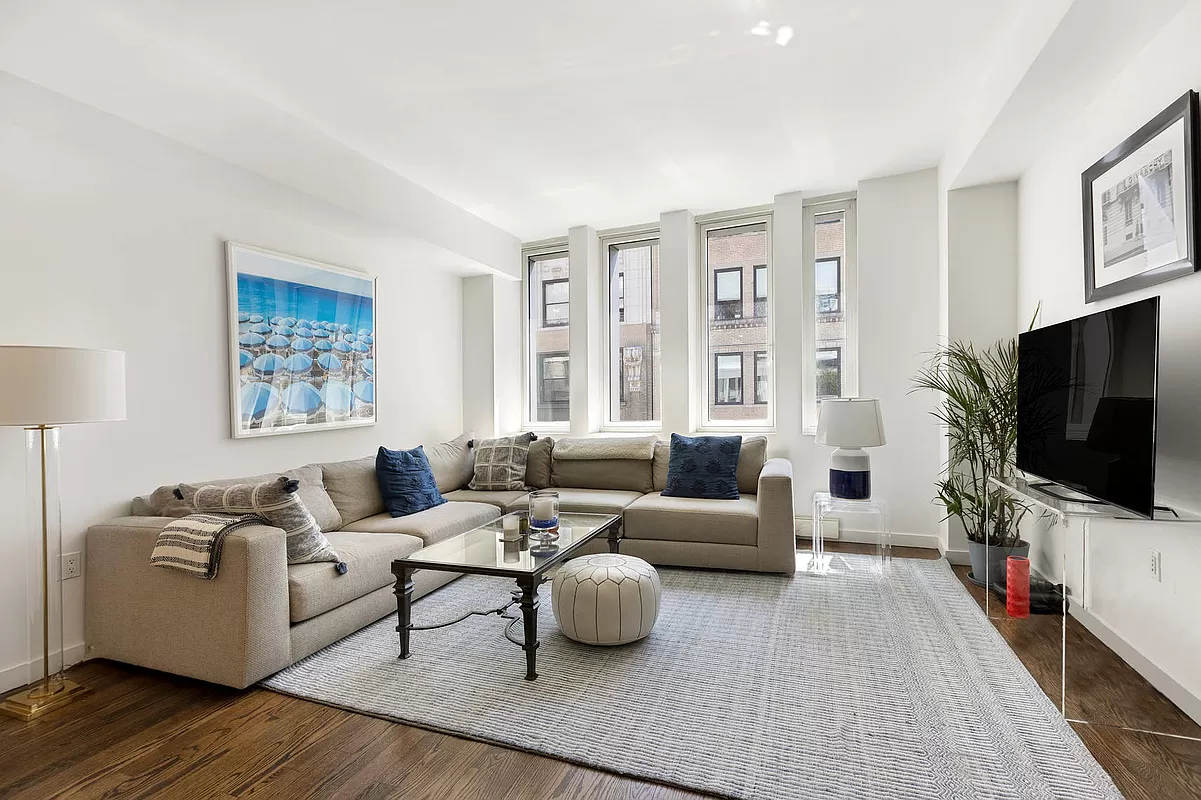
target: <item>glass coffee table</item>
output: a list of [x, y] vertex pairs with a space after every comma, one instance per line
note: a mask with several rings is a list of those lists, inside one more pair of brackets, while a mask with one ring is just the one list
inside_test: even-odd
[[[546, 545], [535, 535], [525, 535], [513, 540], [504, 540], [503, 517], [480, 527], [428, 546], [392, 563], [399, 616], [400, 659], [410, 658], [410, 635], [412, 631], [440, 628], [462, 621], [473, 615], [495, 615], [511, 620], [505, 628], [505, 636], [524, 649], [526, 656], [526, 680], [536, 680], [536, 652], [539, 645], [538, 630], [539, 586], [547, 580], [545, 573], [573, 556], [588, 542], [602, 535], [607, 536], [610, 553], [618, 553], [621, 534], [621, 516], [608, 514], [564, 513], [559, 516], [559, 537]], [[412, 626], [411, 611], [413, 587], [412, 575], [415, 570], [433, 570], [514, 578], [517, 584], [512, 598], [502, 607], [483, 611], [471, 611], [456, 619], [429, 626]], [[519, 642], [510, 631], [519, 620], [523, 622], [524, 636]], [[510, 616], [505, 613], [515, 604], [521, 609], [521, 617]], [[524, 511], [505, 516], [519, 518], [525, 516]]]

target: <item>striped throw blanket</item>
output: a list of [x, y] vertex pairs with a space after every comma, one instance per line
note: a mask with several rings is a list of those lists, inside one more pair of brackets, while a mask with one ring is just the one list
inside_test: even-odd
[[178, 570], [202, 579], [211, 580], [216, 577], [224, 541], [228, 534], [242, 527], [255, 524], [267, 524], [265, 519], [254, 514], [236, 515], [205, 513], [195, 513], [175, 520], [165, 527], [160, 533], [150, 559], [151, 565]]

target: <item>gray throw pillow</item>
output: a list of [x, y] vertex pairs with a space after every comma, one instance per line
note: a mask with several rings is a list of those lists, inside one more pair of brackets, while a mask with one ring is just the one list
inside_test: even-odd
[[424, 452], [434, 475], [438, 490], [443, 494], [460, 489], [467, 485], [473, 476], [473, 450], [471, 446], [474, 432], [466, 432], [455, 439], [425, 447]]
[[304, 505], [297, 493], [299, 485], [297, 480], [283, 477], [257, 484], [240, 484], [224, 487], [179, 485], [175, 495], [200, 513], [255, 514], [264, 518], [273, 526], [285, 530], [288, 564], [323, 562], [338, 562], [338, 572], [346, 572], [345, 566], [324, 535], [313, 516]]
[[469, 489], [481, 491], [520, 490], [525, 488], [525, 476], [530, 446], [536, 437], [535, 433], [529, 432], [521, 435], [477, 441], [473, 480], [469, 485]]

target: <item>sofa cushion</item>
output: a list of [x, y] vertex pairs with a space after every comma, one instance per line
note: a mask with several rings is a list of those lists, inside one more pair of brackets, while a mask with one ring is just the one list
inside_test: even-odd
[[479, 491], [467, 489], [460, 489], [443, 495], [449, 501], [461, 502], [484, 503], [492, 504], [499, 509], [504, 509], [516, 501], [527, 496], [528, 492], [521, 490], [495, 491]]
[[552, 450], [552, 486], [556, 488], [579, 488], [629, 491], [644, 494], [653, 490], [652, 460], [616, 459], [578, 460], [561, 460], [553, 458]]
[[439, 491], [435, 478], [423, 449], [420, 445], [411, 450], [390, 450], [381, 446], [378, 450], [376, 460], [376, 475], [384, 505], [392, 516], [397, 517], [410, 515], [442, 504], [446, 502]]
[[301, 564], [288, 567], [289, 606], [290, 620], [294, 623], [310, 619], [393, 583], [395, 578], [391, 572], [391, 562], [414, 552], [423, 546], [421, 540], [413, 536], [339, 532], [332, 532], [327, 536], [348, 565], [347, 574], [339, 575], [330, 564]]
[[[743, 437], [737, 473], [738, 492], [748, 494], [756, 494], [758, 490], [758, 478], [767, 459], [767, 439], [763, 436]], [[656, 443], [653, 465], [653, 491], [662, 492], [666, 487], [670, 454], [670, 442], [661, 440]]]
[[455, 439], [425, 447], [424, 451], [433, 472], [439, 491], [443, 494], [465, 487], [472, 478], [474, 466], [474, 449], [470, 446], [474, 432], [465, 432]]
[[671, 447], [667, 485], [662, 494], [666, 496], [698, 498], [720, 500], [734, 500], [738, 498], [737, 471], [741, 445], [741, 435], [688, 437], [673, 433], [671, 437]]
[[326, 491], [339, 513], [343, 527], [350, 523], [385, 511], [375, 472], [375, 455], [347, 461], [323, 463], [319, 465], [322, 471]]
[[477, 441], [473, 478], [467, 487], [474, 490], [515, 490], [525, 488], [525, 476], [530, 445], [537, 438], [534, 433], [529, 432], [518, 435]]
[[527, 486], [537, 489], [551, 488], [551, 455], [555, 440], [550, 437], [542, 437], [532, 442], [528, 451], [525, 482]]
[[[612, 490], [567, 488], [558, 490], [561, 512], [620, 514], [624, 509], [643, 495], [637, 492]], [[523, 511], [528, 509], [528, 494], [522, 496], [506, 506], [506, 512]]]
[[656, 493], [643, 496], [625, 509], [623, 517], [623, 533], [626, 538], [755, 546], [758, 540], [757, 496], [744, 494], [736, 500], [717, 500], [690, 498], [668, 497]]
[[481, 526], [498, 518], [501, 513], [496, 506], [484, 503], [462, 502], [449, 502], [429, 509], [406, 516], [393, 518], [389, 513], [382, 513], [356, 521], [342, 529], [346, 531], [373, 533], [401, 533], [418, 537], [426, 546]]
[[[241, 484], [257, 484], [266, 482], [282, 476], [299, 481], [298, 494], [303, 504], [314, 517], [322, 531], [336, 530], [342, 526], [341, 516], [325, 488], [322, 470], [319, 465], [313, 464], [282, 472], [276, 472], [240, 478], [189, 482], [193, 485], [226, 487]], [[197, 510], [187, 501], [179, 499], [173, 495], [179, 483], [168, 486], [161, 486], [149, 495], [134, 498], [131, 505], [131, 515], [138, 516], [183, 517]]]
[[737, 481], [739, 493], [756, 494], [758, 490], [758, 478], [767, 459], [767, 439], [762, 435], [752, 437], [743, 437], [737, 469]]

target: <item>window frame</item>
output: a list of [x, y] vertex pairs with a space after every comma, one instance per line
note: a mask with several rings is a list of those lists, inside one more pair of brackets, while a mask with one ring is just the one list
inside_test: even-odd
[[[755, 265], [753, 268], [752, 306], [753, 304], [752, 315], [755, 318], [761, 318], [769, 316], [768, 302], [770, 298], [770, 292], [766, 284], [763, 288], [763, 297], [759, 296], [760, 284], [759, 276], [762, 269], [764, 277], [763, 283], [767, 284], [769, 271], [766, 265]], [[763, 304], [763, 311], [760, 310], [760, 304], [761, 300]]]
[[[817, 264], [833, 261], [837, 263], [836, 284], [836, 290], [835, 295], [838, 299], [837, 308], [829, 312], [815, 312], [818, 313], [842, 313], [843, 277], [843, 264], [844, 258], [840, 256], [820, 258], [814, 258], [815, 305], [817, 295], [816, 290]], [[847, 228], [844, 221], [844, 233]]]
[[[558, 279], [545, 280], [541, 281], [541, 327], [546, 328], [570, 327], [570, 278], [556, 278]], [[547, 298], [547, 288], [552, 285], [568, 284], [568, 301], [557, 301], [553, 303], [548, 303]], [[547, 305], [568, 305], [568, 315], [567, 319], [561, 322], [557, 321], [553, 322], [548, 321], [547, 312]]]
[[[740, 406], [745, 405], [745, 360], [743, 351], [735, 352], [716, 352], [712, 354], [714, 379], [712, 385], [714, 393], [713, 398], [713, 404], [720, 406]], [[739, 362], [739, 379], [740, 383], [739, 398], [736, 402], [725, 402], [718, 400], [717, 392], [719, 377], [719, 362], [721, 358], [738, 356]]]
[[818, 216], [841, 212], [844, 224], [844, 243], [840, 279], [840, 299], [846, 334], [842, 355], [842, 397], [857, 397], [859, 392], [859, 347], [856, 194], [821, 197], [804, 202], [802, 209], [803, 230], [802, 251], [803, 282], [802, 315], [802, 434], [816, 435], [819, 405], [816, 395], [817, 365], [817, 325], [819, 316], [816, 310], [816, 270], [815, 225]]
[[[660, 245], [660, 261], [659, 268], [661, 273], [661, 252], [660, 229], [658, 224], [646, 224], [601, 231], [597, 235], [601, 276], [600, 308], [601, 330], [600, 376], [601, 432], [660, 432], [663, 428], [662, 419], [640, 421], [615, 419], [612, 397], [613, 388], [614, 350], [619, 361], [617, 367], [618, 393], [618, 406], [625, 402], [624, 368], [621, 361], [624, 348], [618, 339], [616, 348], [612, 347], [613, 323], [610, 313], [610, 247], [635, 246], [642, 244]], [[651, 382], [651, 409], [654, 407], [654, 383], [653, 370], [647, 371], [644, 364], [653, 353], [653, 341], [648, 341], [644, 348], [642, 380]], [[621, 288], [621, 320], [618, 325], [623, 324], [626, 316], [626, 284], [623, 277]], [[649, 309], [653, 313], [653, 287]], [[660, 418], [662, 415], [662, 397], [660, 393]], [[660, 349], [660, 368], [662, 354]]]
[[[758, 388], [759, 368], [759, 358], [762, 354], [766, 360], [767, 350], [753, 350], [752, 355], [752, 405], [765, 405], [769, 403], [770, 399], [770, 394], [768, 393], [767, 399], [759, 400]], [[766, 362], [767, 373], [766, 377], [768, 386], [770, 389], [770, 361], [769, 358]]]
[[[771, 205], [698, 216], [695, 221], [696, 233], [696, 275], [703, 290], [697, 301], [693, 316], [695, 323], [695, 365], [692, 405], [696, 432], [749, 431], [772, 434], [776, 429], [775, 370], [770, 367], [774, 362], [775, 321], [773, 210]], [[767, 286], [766, 343], [763, 348], [768, 355], [768, 388], [767, 417], [761, 420], [713, 420], [708, 415], [710, 391], [716, 399], [715, 383], [716, 379], [714, 354], [709, 345], [709, 292], [715, 290], [708, 278], [707, 241], [711, 232], [763, 224], [766, 239], [765, 264], [755, 264], [767, 268]], [[745, 402], [745, 384], [742, 395]]]
[[[533, 299], [530, 284], [532, 261], [564, 256], [571, 264], [567, 237], [560, 237], [525, 244], [522, 248], [521, 292], [522, 372], [522, 430], [562, 434], [570, 431], [570, 421], [541, 421], [534, 419], [536, 404], [531, 402], [534, 398], [534, 354], [532, 346], [534, 314]], [[570, 314], [567, 327], [570, 331]], [[543, 317], [539, 316], [536, 321], [541, 322]], [[551, 326], [561, 328], [565, 326]]]
[[553, 351], [538, 354], [538, 387], [540, 404], [551, 404], [557, 401], [547, 399], [546, 390], [547, 377], [545, 370], [547, 361], [552, 359], [566, 361], [567, 399], [567, 407], [570, 412], [570, 351]]
[[[820, 360], [817, 357], [819, 353], [832, 351], [836, 353], [836, 359], [838, 366], [838, 370], [841, 384], [845, 385], [844, 363], [843, 360], [844, 347], [836, 345], [824, 347], [817, 347], [814, 352], [815, 358], [815, 364]], [[815, 384], [814, 390], [816, 396], [816, 382], [817, 370], [815, 365]]]
[[[745, 318], [744, 312], [745, 308], [743, 292], [743, 268], [739, 266], [722, 268], [713, 271], [713, 304], [714, 314], [711, 321], [716, 322], [732, 322], [741, 320]], [[738, 298], [730, 300], [721, 300], [717, 299], [718, 281], [720, 276], [727, 273], [737, 273]], [[737, 307], [737, 315], [730, 317], [718, 317], [718, 312], [719, 303]]]

